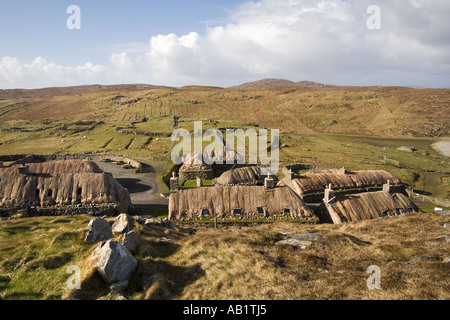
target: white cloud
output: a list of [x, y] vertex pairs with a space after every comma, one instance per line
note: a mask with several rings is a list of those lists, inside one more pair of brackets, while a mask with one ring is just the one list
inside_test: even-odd
[[450, 24], [447, 18], [450, 14], [450, 3], [446, 0], [400, 0], [380, 3], [382, 30], [370, 30], [366, 27], [367, 7], [373, 4], [374, 0], [323, 0], [319, 1], [299, 0], [262, 0], [258, 2], [246, 2], [230, 14], [228, 24], [207, 29], [205, 35], [192, 32], [179, 36], [173, 34], [152, 36], [147, 45], [136, 43], [137, 49], [132, 45], [120, 45], [120, 52], [112, 54], [105, 65], [86, 64], [82, 66], [72, 67], [59, 66], [40, 57], [28, 64], [11, 57], [3, 57], [0, 61], [0, 87], [35, 87], [89, 83], [133, 83], [140, 82], [179, 86], [189, 84], [202, 84], [227, 86], [265, 77], [276, 77], [294, 80], [310, 80], [338, 84], [366, 85], [371, 84], [399, 85], [450, 86]]

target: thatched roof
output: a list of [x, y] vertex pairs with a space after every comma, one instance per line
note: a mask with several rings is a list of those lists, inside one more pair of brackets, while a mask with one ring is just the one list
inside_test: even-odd
[[396, 185], [401, 184], [400, 180], [392, 174], [383, 170], [369, 170], [349, 172], [344, 173], [339, 170], [324, 170], [326, 171], [309, 172], [299, 176], [297, 176], [292, 180], [292, 184], [295, 191], [300, 195], [323, 192], [327, 185], [331, 184], [333, 189], [351, 189], [364, 188], [376, 186], [381, 186], [389, 181], [391, 185]]
[[223, 173], [220, 177], [215, 180], [215, 185], [220, 185], [224, 186], [231, 185], [255, 185], [263, 181], [263, 179], [261, 176], [261, 171], [260, 167], [256, 166], [248, 166], [250, 167], [245, 167], [234, 169], [229, 170]]
[[171, 194], [169, 200], [169, 219], [193, 219], [201, 217], [202, 211], [207, 208], [210, 215], [222, 218], [234, 215], [237, 208], [244, 215], [257, 215], [259, 210], [263, 209], [266, 216], [282, 215], [289, 212], [293, 217], [308, 218], [313, 216], [312, 212], [299, 196], [288, 187], [279, 187], [268, 190], [263, 186], [217, 186], [213, 187], [206, 187], [183, 189]]
[[[61, 173], [102, 173], [103, 171], [99, 168], [97, 164], [91, 161], [81, 160], [66, 160], [62, 161], [57, 161], [38, 163], [27, 163], [28, 168], [30, 173], [60, 174]], [[15, 165], [13, 166], [0, 168], [0, 172], [16, 172], [21, 165]]]
[[127, 211], [131, 202], [128, 191], [114, 179], [111, 175], [103, 173], [59, 173], [61, 174], [40, 173], [20, 174], [16, 171], [0, 171], [0, 206], [49, 206], [57, 204], [61, 205], [82, 204], [100, 204], [104, 203], [115, 204], [119, 205], [119, 210]]
[[335, 202], [321, 206], [326, 208], [325, 216], [320, 217], [323, 222], [331, 222], [337, 224], [348, 222], [357, 221], [387, 217], [392, 217], [413, 212], [420, 212], [419, 208], [410, 200], [404, 195], [400, 193], [391, 194], [384, 191], [377, 192], [371, 192], [342, 196], [338, 196]]
[[213, 150], [206, 150], [202, 153], [198, 152], [192, 152], [184, 157], [183, 164], [180, 169], [181, 171], [194, 170], [202, 170], [211, 168], [211, 165], [207, 163], [214, 163], [219, 160], [222, 160], [225, 164], [228, 159], [233, 159], [234, 163], [237, 163], [238, 159], [241, 159], [241, 156], [235, 151], [230, 149], [224, 148], [223, 154], [218, 154]]

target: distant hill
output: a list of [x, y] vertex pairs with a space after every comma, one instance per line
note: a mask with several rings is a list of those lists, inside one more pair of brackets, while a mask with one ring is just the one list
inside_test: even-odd
[[318, 83], [310, 81], [304, 81], [294, 82], [289, 80], [283, 79], [278, 79], [268, 78], [252, 82], [248, 82], [240, 85], [231, 87], [230, 89], [244, 89], [248, 88], [281, 87], [288, 87], [317, 88], [334, 87], [329, 85]]
[[72, 86], [64, 87], [53, 87], [34, 89], [0, 89], [0, 99], [34, 98], [48, 98], [58, 96], [71, 96], [94, 92], [105, 92], [118, 91], [125, 92], [156, 89], [173, 88], [162, 86], [157, 86], [145, 84], [132, 84], [110, 85], [103, 85], [95, 84], [93, 85]]

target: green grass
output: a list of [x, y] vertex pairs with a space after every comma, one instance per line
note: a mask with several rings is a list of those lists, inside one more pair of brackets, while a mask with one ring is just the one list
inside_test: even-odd
[[75, 217], [55, 217], [27, 218], [0, 222], [0, 291], [3, 298], [13, 300], [17, 299], [21, 300], [48, 299], [60, 299], [67, 292], [66, 282], [69, 276], [66, 272], [69, 265], [79, 265], [90, 253], [92, 246], [85, 244], [83, 240], [84, 232], [90, 219], [86, 216], [77, 216]]

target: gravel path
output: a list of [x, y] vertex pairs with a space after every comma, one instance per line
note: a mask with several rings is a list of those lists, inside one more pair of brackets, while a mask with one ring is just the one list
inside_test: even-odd
[[444, 138], [440, 141], [436, 142], [432, 144], [432, 148], [441, 154], [447, 157], [450, 157], [450, 137], [448, 138]]

